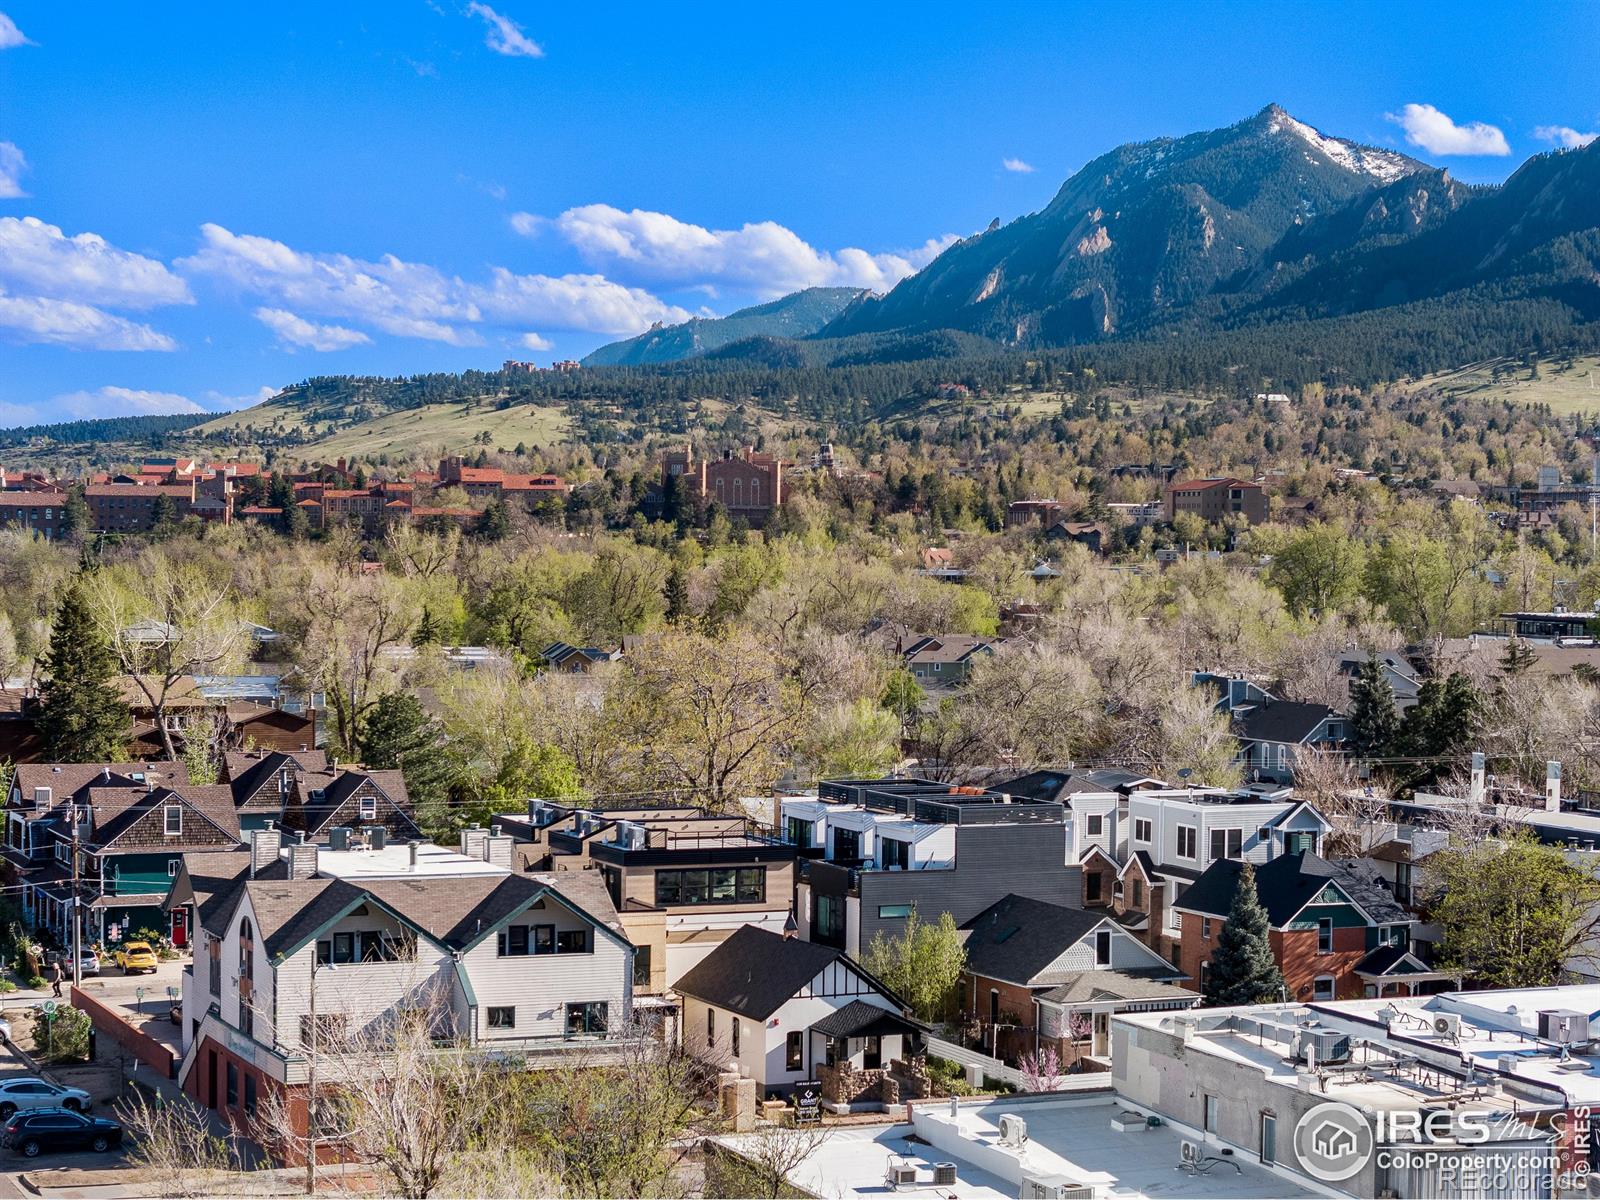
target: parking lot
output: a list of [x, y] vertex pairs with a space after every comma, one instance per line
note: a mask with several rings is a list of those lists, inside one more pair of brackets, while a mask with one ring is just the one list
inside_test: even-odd
[[[36, 1158], [26, 1160], [13, 1152], [0, 1150], [0, 1197], [22, 1197], [36, 1194], [23, 1187], [18, 1178], [23, 1171], [34, 1172], [58, 1168], [94, 1171], [118, 1171], [128, 1165], [124, 1151], [96, 1154], [87, 1151], [70, 1153], [42, 1154]], [[11, 1045], [0, 1046], [0, 1080], [35, 1075]], [[91, 1112], [114, 1117], [109, 1097], [97, 1094]], [[84, 1086], [79, 1082], [69, 1079], [61, 1079], [70, 1086]], [[89, 1089], [93, 1095], [96, 1091], [103, 1093], [106, 1089]]]

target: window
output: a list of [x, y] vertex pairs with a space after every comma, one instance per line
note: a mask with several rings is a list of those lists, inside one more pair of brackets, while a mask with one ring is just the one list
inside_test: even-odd
[[1088, 814], [1086, 818], [1086, 835], [1090, 837], [1099, 837], [1103, 835], [1104, 819], [1103, 814]]
[[607, 1003], [603, 1001], [570, 1003], [566, 1007], [566, 1036], [594, 1035], [604, 1033], [607, 1025]]
[[1260, 1115], [1259, 1143], [1260, 1162], [1264, 1165], [1272, 1165], [1276, 1163], [1276, 1119], [1273, 1114], [1263, 1111]]
[[635, 947], [633, 967], [633, 983], [635, 987], [648, 989], [651, 984], [651, 948], [648, 944]]
[[716, 1043], [715, 1024], [715, 1010], [708, 1007], [706, 1014], [706, 1042], [709, 1047], [714, 1047]]
[[1335, 998], [1335, 982], [1334, 977], [1325, 975], [1316, 977], [1313, 987], [1313, 1000], [1330, 1001]]
[[343, 1043], [346, 1035], [346, 1017], [342, 1014], [319, 1014], [316, 1018], [314, 1027], [310, 1014], [303, 1014], [300, 1019], [300, 1038], [302, 1045], [311, 1046], [314, 1042], [318, 1048]]
[[359, 798], [359, 819], [367, 821], [375, 820], [377, 816], [377, 805], [376, 796], [364, 795]]
[[164, 805], [164, 833], [168, 836], [178, 836], [182, 834], [182, 806], [175, 804]]
[[844, 829], [834, 829], [833, 834], [833, 857], [838, 860], [845, 860], [856, 859], [860, 857], [860, 833], [854, 830]]
[[811, 822], [803, 818], [795, 817], [789, 817], [786, 822], [787, 840], [798, 848], [811, 848]]
[[790, 1031], [786, 1037], [785, 1060], [785, 1069], [794, 1073], [803, 1070], [803, 1055], [804, 1035], [803, 1031]]
[[1202, 917], [1201, 924], [1201, 936], [1203, 940], [1209, 941], [1212, 935], [1212, 919], [1209, 917]]
[[501, 930], [498, 936], [498, 954], [502, 957], [517, 957], [532, 954], [554, 953], [556, 947], [554, 925], [543, 924], [539, 925], [513, 925]]
[[1111, 945], [1113, 936], [1109, 930], [1101, 930], [1096, 932], [1095, 939], [1095, 966], [1107, 966], [1111, 964], [1112, 954]]
[[1241, 857], [1242, 829], [1211, 829], [1210, 834], [1210, 855], [1212, 860], [1225, 858], [1236, 859]]
[[1085, 902], [1099, 902], [1102, 898], [1102, 878], [1098, 871], [1084, 875], [1085, 893]]
[[736, 1060], [741, 1054], [741, 1023], [736, 1016], [731, 1023], [731, 1054]]
[[910, 844], [902, 839], [880, 838], [880, 861], [883, 868], [888, 869], [909, 870]]
[[1142, 881], [1134, 878], [1131, 882], [1131, 908], [1142, 910], [1143, 906], [1143, 888]]
[[1179, 825], [1177, 829], [1177, 848], [1176, 852], [1178, 857], [1194, 860], [1196, 856], [1196, 830], [1194, 826]]
[[909, 917], [914, 906], [907, 904], [895, 904], [891, 905], [879, 905], [878, 914], [879, 919], [896, 919]]
[[337, 964], [350, 963], [354, 961], [354, 934], [350, 932], [334, 933], [332, 941], [332, 961]]
[[1134, 837], [1137, 842], [1149, 843], [1152, 839], [1152, 824], [1150, 820], [1145, 818], [1137, 818], [1134, 823]]
[[1322, 954], [1331, 954], [1333, 950], [1333, 923], [1331, 918], [1319, 918], [1317, 922], [1317, 953]]
[[1216, 1133], [1218, 1126], [1218, 1098], [1210, 1094], [1203, 1094], [1203, 1128], [1205, 1133]]
[[178, 872], [179, 864], [180, 860], [176, 859], [169, 859], [167, 866], [167, 873], [169, 877], [175, 878]]
[[492, 1006], [487, 1009], [488, 1019], [488, 1028], [493, 1029], [515, 1029], [515, 1006]]
[[813, 898], [814, 905], [812, 939], [825, 944], [842, 946], [845, 932], [845, 899], [841, 896], [834, 896], [814, 893]]
[[253, 1073], [247, 1073], [244, 1078], [244, 1109], [247, 1115], [255, 1115], [257, 1111], [257, 1088], [256, 1079]]
[[1272, 839], [1272, 829], [1266, 825], [1257, 830], [1257, 838], [1259, 843], [1270, 846]]
[[229, 1107], [237, 1106], [238, 1101], [238, 1069], [235, 1063], [229, 1061], [226, 1066], [226, 1102]]
[[766, 868], [762, 867], [673, 870], [658, 870], [655, 876], [656, 905], [661, 906], [704, 904], [760, 903], [766, 900]]
[[589, 953], [591, 946], [588, 928], [562, 931], [557, 934], [555, 948], [557, 953]]

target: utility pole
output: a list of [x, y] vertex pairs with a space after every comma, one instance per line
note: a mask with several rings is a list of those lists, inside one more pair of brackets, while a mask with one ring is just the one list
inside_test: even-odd
[[72, 979], [74, 988], [80, 988], [82, 981], [81, 974], [82, 962], [81, 939], [80, 875], [79, 852], [79, 806], [75, 803], [69, 807], [69, 818], [71, 826], [71, 865]]
[[312, 952], [309, 997], [309, 1023], [310, 1041], [308, 1065], [307, 1108], [307, 1147], [305, 1181], [305, 1193], [314, 1196], [316, 1187], [316, 1156], [317, 1150], [316, 1127], [318, 1024], [316, 1010], [316, 978], [317, 972], [316, 947], [313, 943]]

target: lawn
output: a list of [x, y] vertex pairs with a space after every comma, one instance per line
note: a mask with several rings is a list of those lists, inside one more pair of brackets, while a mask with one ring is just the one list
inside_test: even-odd
[[[1431, 387], [1454, 395], [1469, 395], [1483, 399], [1499, 399], [1521, 404], [1545, 404], [1558, 414], [1600, 413], [1600, 356], [1577, 357], [1567, 366], [1560, 360], [1543, 360], [1538, 363], [1536, 379], [1528, 368], [1513, 360], [1503, 359], [1491, 360], [1425, 378], [1417, 386]], [[1495, 379], [1497, 365], [1501, 374]]]
[[[384, 453], [393, 456], [409, 454], [436, 459], [440, 454], [484, 448], [513, 450], [517, 445], [550, 446], [565, 439], [571, 423], [562, 409], [522, 405], [501, 409], [486, 405], [440, 404], [387, 413], [328, 432], [293, 451], [295, 457], [313, 457], [328, 460], [344, 457], [371, 460]], [[270, 402], [221, 417], [197, 428], [197, 433], [216, 433], [248, 426], [272, 426], [280, 417], [285, 428], [303, 428], [303, 413], [293, 406]]]

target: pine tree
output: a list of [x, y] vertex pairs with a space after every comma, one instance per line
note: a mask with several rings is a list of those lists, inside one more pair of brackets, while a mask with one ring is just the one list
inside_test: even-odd
[[1349, 688], [1350, 700], [1349, 715], [1352, 739], [1356, 752], [1363, 755], [1383, 755], [1394, 747], [1399, 733], [1400, 725], [1395, 706], [1395, 696], [1378, 658], [1374, 655], [1361, 663]]
[[163, 492], [158, 494], [152, 507], [152, 528], [159, 530], [164, 530], [176, 522], [178, 518], [178, 511], [175, 504], [170, 496]]
[[430, 607], [425, 606], [418, 624], [412, 635], [411, 644], [415, 647], [421, 647], [440, 643], [440, 633], [437, 622]]
[[419, 700], [412, 693], [398, 692], [381, 697], [363, 724], [358, 742], [364, 765], [370, 769], [401, 770], [408, 794], [425, 829], [434, 830], [444, 827], [449, 787], [455, 773], [438, 727], [426, 714]]
[[1267, 914], [1258, 899], [1254, 869], [1247, 861], [1240, 870], [1229, 914], [1219, 934], [1217, 950], [1212, 956], [1205, 986], [1206, 1004], [1216, 1006], [1250, 1005], [1282, 1000], [1284, 980], [1271, 952]]
[[474, 532], [477, 537], [490, 542], [500, 542], [510, 533], [510, 522], [509, 511], [504, 500], [495, 500], [484, 509], [475, 523]]
[[664, 586], [664, 593], [666, 604], [665, 619], [670, 624], [676, 624], [688, 616], [689, 612], [688, 592], [686, 575], [681, 564], [675, 562], [670, 570]]
[[117, 672], [117, 662], [108, 643], [94, 621], [80, 583], [72, 583], [57, 610], [45, 659], [46, 682], [40, 686], [40, 711], [37, 724], [47, 762], [115, 762], [124, 758], [132, 724], [125, 702], [109, 682]]
[[1500, 659], [1500, 670], [1502, 675], [1509, 679], [1513, 679], [1522, 675], [1537, 662], [1537, 654], [1527, 642], [1517, 637], [1512, 637], [1508, 641], [1506, 649]]

